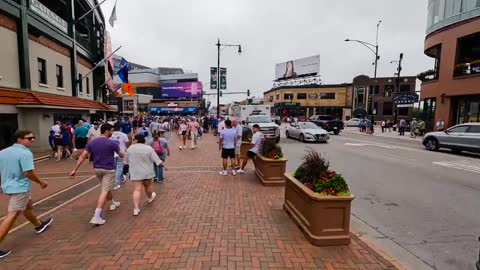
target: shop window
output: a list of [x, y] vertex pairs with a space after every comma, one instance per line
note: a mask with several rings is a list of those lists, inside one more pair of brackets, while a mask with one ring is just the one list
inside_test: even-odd
[[285, 93], [284, 96], [284, 100], [293, 100], [294, 98], [294, 94], [292, 93]]
[[62, 88], [64, 87], [63, 72], [63, 66], [59, 65], [56, 65], [56, 72], [57, 82], [57, 86], [58, 88]]
[[385, 85], [384, 88], [384, 93], [385, 97], [387, 97], [391, 96], [394, 89], [394, 85]]
[[393, 113], [393, 106], [392, 102], [384, 102], [383, 105], [383, 115], [392, 115]]
[[378, 102], [374, 102], [374, 113], [376, 116], [379, 112], [378, 107], [379, 109], [379, 103]]
[[38, 66], [38, 82], [42, 84], [47, 84], [47, 73], [46, 60], [39, 58], [37, 58]]
[[400, 107], [402, 108], [398, 108], [398, 115], [401, 116], [408, 116], [409, 110], [409, 108], [407, 107]]
[[336, 99], [336, 93], [320, 93], [320, 99]]
[[79, 73], [78, 76], [78, 88], [80, 93], [83, 93], [83, 78], [82, 74]]
[[307, 99], [307, 94], [305, 93], [297, 93], [297, 99]]
[[280, 99], [280, 95], [278, 94], [275, 95], [275, 100], [279, 100]]
[[86, 88], [86, 94], [89, 95], [90, 95], [90, 78], [88, 77], [85, 78]]
[[480, 32], [457, 39], [457, 50], [455, 66], [454, 71], [454, 76], [461, 76], [480, 73]]

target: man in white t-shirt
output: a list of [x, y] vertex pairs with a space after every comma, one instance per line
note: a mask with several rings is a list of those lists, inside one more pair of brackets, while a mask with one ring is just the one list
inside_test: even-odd
[[244, 169], [246, 166], [249, 159], [251, 159], [255, 158], [256, 154], [261, 150], [262, 143], [264, 138], [264, 136], [262, 132], [260, 132], [260, 128], [258, 124], [254, 124], [253, 127], [253, 132], [252, 141], [253, 147], [247, 152], [247, 156], [243, 161], [243, 163], [241, 167], [237, 172], [238, 173], [245, 173]]
[[236, 176], [235, 163], [235, 146], [237, 143], [237, 130], [231, 127], [231, 120], [225, 120], [225, 129], [220, 132], [220, 140], [219, 147], [222, 151], [221, 156], [223, 160], [223, 170], [219, 174], [225, 176], [228, 175], [227, 169], [228, 159], [230, 157], [232, 170], [232, 175]]
[[160, 123], [160, 119], [156, 119], [158, 120], [155, 120], [151, 122], [149, 127], [152, 134], [156, 134], [156, 132], [159, 132], [161, 128], [162, 124]]
[[191, 118], [188, 124], [188, 133], [190, 133], [191, 139], [191, 149], [197, 148], [197, 144], [199, 127], [200, 127], [198, 121], [197, 123], [196, 118], [193, 118], [192, 120]]
[[[115, 141], [119, 144], [120, 150], [120, 152], [125, 153], [127, 148], [130, 141], [128, 137], [125, 133], [121, 132], [121, 127], [120, 123], [116, 123], [114, 126], [114, 131], [110, 139]], [[114, 188], [115, 190], [120, 188], [120, 184], [124, 182], [125, 182], [125, 180], [123, 174], [123, 168], [124, 166], [123, 159], [115, 153], [114, 155], [115, 157], [115, 162], [116, 166], [115, 171], [115, 183]]]

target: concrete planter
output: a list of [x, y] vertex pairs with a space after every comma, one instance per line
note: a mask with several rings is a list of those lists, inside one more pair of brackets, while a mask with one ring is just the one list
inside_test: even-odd
[[259, 154], [257, 154], [253, 161], [255, 166], [255, 171], [257, 175], [260, 179], [263, 185], [268, 186], [280, 186], [285, 184], [285, 180], [284, 176], [286, 169], [286, 164], [287, 160], [283, 159], [279, 160], [268, 159]]
[[240, 151], [240, 155], [242, 159], [245, 159], [247, 157], [247, 153], [249, 149], [253, 146], [253, 144], [249, 142], [242, 142], [241, 144]]
[[284, 209], [303, 232], [309, 242], [314, 245], [321, 246], [325, 246], [346, 245], [350, 244], [350, 218], [351, 202], [355, 196], [320, 196], [304, 185], [289, 174], [285, 174], [286, 183], [285, 186], [285, 199], [283, 207]]

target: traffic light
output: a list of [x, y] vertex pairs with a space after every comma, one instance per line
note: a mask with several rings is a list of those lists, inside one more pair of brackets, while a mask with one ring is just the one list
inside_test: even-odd
[[247, 93], [248, 98], [250, 95], [250, 90], [248, 88]]

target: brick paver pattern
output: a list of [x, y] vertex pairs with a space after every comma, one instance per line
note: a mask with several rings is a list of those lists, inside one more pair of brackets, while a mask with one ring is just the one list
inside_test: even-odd
[[[172, 155], [167, 161], [166, 182], [162, 184], [155, 184], [158, 199], [152, 204], [143, 203], [141, 215], [133, 217], [131, 197], [132, 186], [129, 182], [115, 193], [116, 198], [123, 204], [113, 212], [105, 211], [107, 223], [99, 228], [89, 224], [99, 191], [93, 191], [53, 213], [55, 220], [52, 226], [43, 234], [36, 236], [31, 227], [27, 226], [8, 236], [1, 246], [14, 249], [12, 255], [0, 261], [0, 269], [214, 269], [396, 269], [393, 265], [372, 250], [357, 238], [353, 237], [351, 245], [336, 247], [317, 247], [309, 244], [302, 233], [292, 221], [282, 208], [284, 193], [284, 187], [264, 187], [253, 173], [223, 177], [218, 174], [221, 162], [216, 137], [206, 133], [199, 143], [199, 149], [179, 151], [177, 136], [171, 136]], [[73, 181], [66, 177], [63, 181]]]

